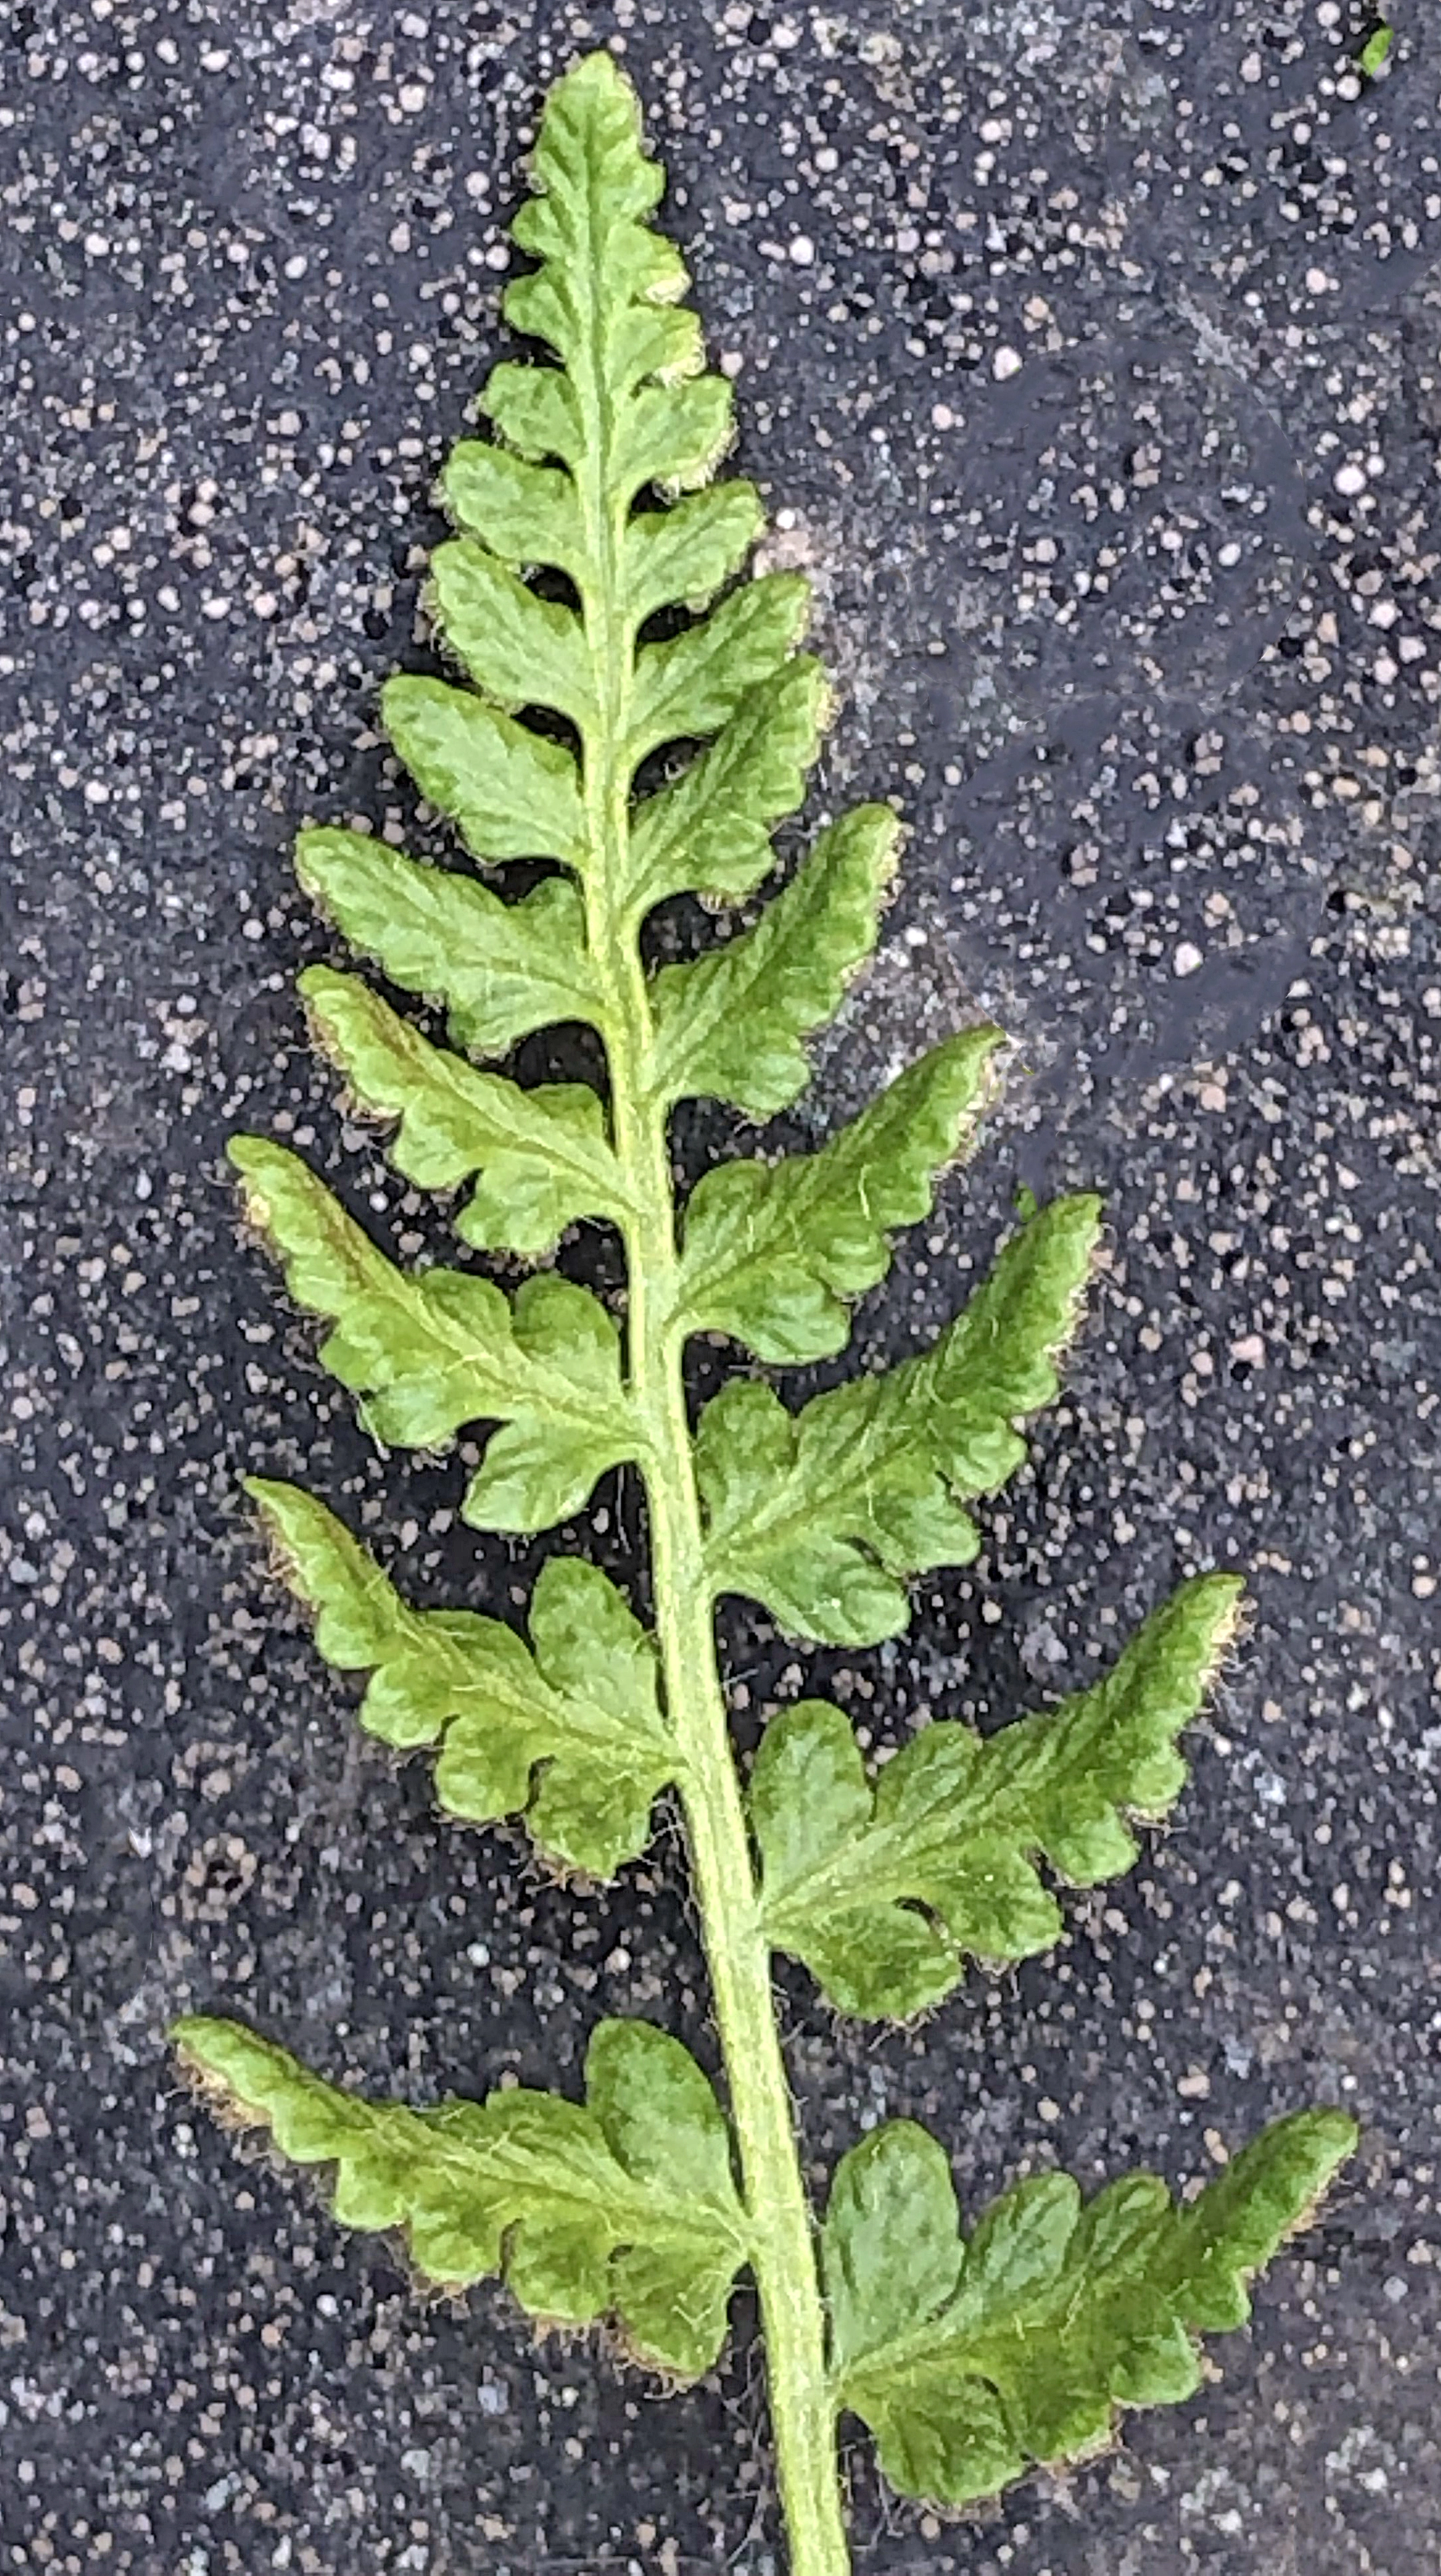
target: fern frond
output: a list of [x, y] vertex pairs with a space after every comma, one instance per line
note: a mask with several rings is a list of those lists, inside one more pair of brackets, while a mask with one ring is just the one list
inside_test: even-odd
[[[807, 1050], [875, 949], [901, 829], [889, 803], [842, 811], [749, 918], [684, 962], [652, 967], [646, 916], [678, 894], [737, 905], [767, 888], [776, 825], [799, 809], [831, 710], [799, 576], [749, 567], [764, 515], [753, 484], [713, 479], [732, 436], [731, 386], [706, 368], [683, 260], [651, 223], [664, 175], [643, 148], [635, 93], [608, 54], [591, 55], [556, 83], [542, 117], [505, 316], [548, 354], [495, 368], [437, 490], [456, 532], [435, 554], [423, 598], [447, 672], [393, 678], [381, 700], [388, 738], [428, 805], [457, 829], [470, 864], [434, 867], [348, 827], [301, 832], [297, 872], [335, 931], [400, 989], [445, 1011], [447, 1048], [350, 973], [313, 965], [300, 981], [312, 1033], [410, 1183], [462, 1195], [455, 1221], [466, 1244], [542, 1260], [579, 1219], [613, 1226], [627, 1265], [623, 1308], [552, 1272], [508, 1294], [470, 1267], [401, 1269], [292, 1153], [250, 1137], [233, 1145], [248, 1204], [298, 1301], [329, 1324], [321, 1354], [380, 1441], [424, 1450], [476, 1425], [487, 1441], [462, 1509], [476, 1529], [533, 1532], [579, 1511], [610, 1468], [637, 1469], [650, 1548], [652, 1637], [597, 1567], [553, 1558], [534, 1583], [526, 1634], [476, 1609], [417, 1610], [317, 1499], [269, 1479], [251, 1484], [329, 1663], [366, 1677], [359, 1722], [391, 1745], [430, 1747], [441, 1806], [475, 1823], [520, 1816], [545, 1855], [600, 1878], [643, 1850], [662, 1789], [680, 1805], [735, 2133], [685, 2049], [646, 2025], [601, 2024], [590, 2047], [585, 2106], [519, 2090], [421, 2112], [359, 2099], [233, 2023], [187, 2019], [177, 2041], [229, 2116], [261, 2122], [297, 2161], [332, 2165], [339, 2218], [406, 2230], [418, 2267], [448, 2284], [499, 2274], [542, 2320], [616, 2319], [627, 2346], [677, 2378], [712, 2366], [741, 2262], [756, 2280], [791, 2576], [844, 2576], [849, 2560], [834, 2437], [843, 2408], [867, 2420], [898, 2489], [956, 2503], [1106, 2439], [1116, 2405], [1180, 2398], [1197, 2383], [1196, 2336], [1245, 2317], [1245, 2279], [1301, 2218], [1354, 2136], [1339, 2114], [1303, 2114], [1268, 2131], [1190, 2206], [1136, 2175], [1085, 2205], [1064, 2175], [1020, 2184], [963, 2240], [943, 2151], [908, 2123], [878, 2131], [840, 2164], [824, 2232], [824, 2286], [770, 1981], [777, 1948], [809, 1962], [829, 2000], [855, 2013], [914, 2014], [955, 1984], [963, 1956], [1018, 1957], [1054, 1939], [1060, 1912], [1039, 1871], [1087, 1885], [1130, 1864], [1135, 1820], [1164, 1814], [1185, 1778], [1178, 1747], [1234, 1619], [1237, 1584], [1222, 1575], [1182, 1588], [1097, 1687], [989, 1738], [934, 1724], [872, 1780], [840, 1710], [803, 1701], [767, 1730], [745, 1803], [731, 1744], [712, 1619], [718, 1594], [748, 1594], [787, 1631], [844, 1647], [878, 1643], [906, 1627], [911, 1578], [975, 1555], [974, 1504], [1018, 1469], [1024, 1419], [1052, 1400], [1096, 1251], [1098, 1202], [1066, 1197], [1021, 1227], [958, 1318], [923, 1355], [788, 1408], [759, 1379], [733, 1378], [692, 1423], [683, 1371], [688, 1336], [724, 1334], [777, 1365], [839, 1352], [855, 1300], [884, 1279], [896, 1230], [927, 1215], [937, 1172], [972, 1144], [999, 1032], [981, 1024], [935, 1048], [815, 1153], [728, 1162], [702, 1178], [677, 1224], [670, 1113], [707, 1096], [761, 1121], [791, 1106], [809, 1078]], [[596, 1081], [530, 1084], [471, 1063], [576, 1022]], [[526, 862], [524, 895], [481, 875]]]

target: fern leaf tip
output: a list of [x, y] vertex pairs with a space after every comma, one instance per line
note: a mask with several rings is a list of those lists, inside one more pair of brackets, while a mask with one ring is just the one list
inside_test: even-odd
[[213, 2105], [229, 2112], [235, 2119], [243, 2114], [245, 2098], [239, 2081], [244, 2068], [253, 2070], [261, 2057], [275, 2054], [270, 2045], [247, 2027], [220, 2016], [191, 2014], [179, 2016], [166, 2033], [183, 2074]]
[[256, 1170], [267, 1157], [276, 1150], [269, 1139], [245, 1132], [233, 1134], [227, 1141], [225, 1149], [227, 1159], [240, 1174], [249, 1174]]

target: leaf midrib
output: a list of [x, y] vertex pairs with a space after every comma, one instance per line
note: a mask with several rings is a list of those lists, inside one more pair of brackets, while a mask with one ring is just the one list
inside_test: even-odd
[[[695, 2236], [697, 2210], [712, 2222], [717, 2235], [743, 2259], [746, 2248], [742, 2211], [719, 2204], [688, 2186], [684, 2200], [631, 2176], [597, 2126], [593, 2145], [612, 2167], [591, 2193], [573, 2179], [565, 2166], [549, 2166], [541, 2154], [502, 2137], [466, 2142], [440, 2123], [447, 2110], [476, 2108], [488, 2116], [495, 2094], [478, 2105], [453, 2097], [428, 2114], [405, 2105], [371, 2103], [361, 2096], [335, 2098], [333, 2088], [326, 2088], [333, 2108], [360, 2112], [365, 2133], [353, 2146], [303, 2159], [310, 2163], [341, 2166], [377, 2143], [369, 2128], [403, 2124], [409, 2136], [419, 2127], [427, 2161], [477, 2188], [523, 2192], [540, 2203], [562, 2204], [588, 2217], [607, 2220], [619, 2200], [635, 2229], [615, 2231], [610, 2252], [672, 2238], [682, 2242]], [[222, 2080], [236, 2101], [270, 2131], [277, 2126], [270, 2110]], [[507, 2231], [526, 2214], [518, 2212], [506, 2221]]]

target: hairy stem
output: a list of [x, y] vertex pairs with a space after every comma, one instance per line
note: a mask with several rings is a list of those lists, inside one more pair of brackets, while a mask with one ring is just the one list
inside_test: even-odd
[[723, 1692], [717, 1676], [712, 1606], [701, 1561], [700, 1532], [678, 1351], [649, 1353], [646, 1398], [662, 1445], [650, 1490], [656, 1616], [669, 1703], [692, 1770], [686, 1808], [691, 1859], [742, 2161], [744, 2193], [753, 2231], [752, 2257], [760, 2294], [781, 2491], [790, 2535], [792, 2576], [839, 2576], [850, 2564], [836, 2476], [834, 2425], [825, 2367], [824, 2334], [811, 2217], [799, 2165], [793, 2109], [776, 2027], [769, 1948], [762, 1924]]
[[625, 899], [629, 834], [629, 773], [624, 751], [635, 629], [625, 596], [623, 524], [605, 475], [607, 421], [601, 369], [576, 371], [582, 403], [589, 409], [588, 470], [579, 479], [594, 572], [583, 603], [598, 685], [598, 712], [586, 742], [585, 783], [591, 860], [586, 891], [589, 942], [604, 1000], [614, 1143], [634, 1215], [626, 1225], [629, 1280], [628, 1352], [632, 1395], [643, 1422], [656, 1623], [668, 1709], [687, 1764], [684, 1799], [690, 1856], [737, 2139], [766, 2348], [769, 2396], [792, 2576], [847, 2576], [850, 2560], [839, 2483], [813, 2220], [800, 2167], [793, 2107], [776, 2024], [771, 1966], [717, 1656], [682, 1372], [683, 1338], [676, 1330], [678, 1267], [666, 1111], [647, 1092], [652, 1026], [646, 981]]

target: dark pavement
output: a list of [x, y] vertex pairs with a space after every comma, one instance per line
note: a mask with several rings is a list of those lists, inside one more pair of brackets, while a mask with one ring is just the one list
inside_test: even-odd
[[[220, 1150], [241, 1122], [296, 1141], [411, 1252], [444, 1228], [399, 1191], [303, 1051], [292, 970], [328, 948], [287, 867], [296, 822], [413, 812], [374, 731], [375, 684], [409, 659], [433, 475], [499, 345], [501, 231], [541, 85], [575, 47], [620, 33], [676, 184], [669, 202], [774, 520], [769, 558], [809, 569], [842, 704], [817, 801], [899, 790], [914, 830], [878, 964], [827, 1041], [791, 1141], [819, 1132], [929, 1038], [988, 1013], [1016, 1039], [987, 1150], [861, 1317], [865, 1352], [909, 1350], [955, 1303], [1025, 1187], [1106, 1192], [1109, 1258], [1067, 1388], [970, 1573], [923, 1585], [908, 1641], [805, 1666], [891, 1743], [928, 1710], [996, 1723], [1094, 1674], [1130, 1624], [1193, 1567], [1244, 1568], [1255, 1606], [1175, 1826], [1129, 1881], [1073, 1905], [1064, 1949], [899, 2034], [835, 2026], [800, 1973], [783, 1975], [789, 2047], [816, 2175], [878, 2114], [921, 2116], [950, 2141], [968, 2208], [1030, 2162], [1201, 2175], [1267, 2115], [1319, 2096], [1364, 2120], [1360, 2160], [1190, 2407], [1132, 2421], [1115, 2456], [946, 2529], [884, 2499], [859, 2442], [852, 2475], [860, 2576], [1420, 2576], [1441, 2564], [1437, 1776], [1441, 1761], [1441, 1305], [1437, 1235], [1441, 1024], [1441, 12], [1406, 0], [1392, 66], [1369, 86], [1350, 67], [1375, 18], [1341, 0], [852, 0], [821, 10], [656, 0], [596, 9], [343, 0], [24, 0], [0, 52], [8, 381], [2, 517], [5, 1406], [0, 1411], [0, 1652], [9, 1753], [0, 1794], [0, 1982], [7, 2124], [0, 2176], [0, 2568], [154, 2576], [484, 2576], [777, 2567], [751, 2316], [716, 2381], [669, 2401], [586, 2346], [537, 2345], [501, 2295], [420, 2306], [385, 2244], [341, 2238], [308, 2185], [245, 2163], [175, 2086], [162, 2034], [181, 2009], [238, 2011], [338, 2072], [424, 2100], [514, 2075], [571, 2088], [598, 2014], [648, 2013], [714, 2057], [675, 1835], [601, 1896], [547, 1884], [516, 1837], [438, 1828], [424, 1772], [368, 1748], [265, 1571], [237, 1486], [245, 1467], [315, 1482], [421, 1598], [508, 1608], [533, 1559], [455, 1525], [465, 1465], [378, 1457], [237, 1226]], [[726, 1625], [741, 1731], [796, 1688], [801, 1659], [740, 1608]], [[636, 1496], [608, 1488], [598, 1546], [615, 1569], [634, 1563]], [[734, 1135], [696, 1119], [693, 1158]]]

